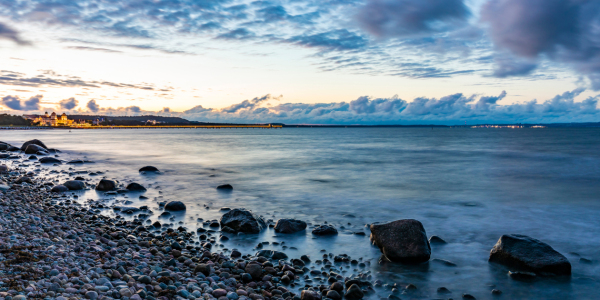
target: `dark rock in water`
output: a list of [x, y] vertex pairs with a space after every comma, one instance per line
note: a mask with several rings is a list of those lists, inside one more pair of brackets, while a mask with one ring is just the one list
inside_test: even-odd
[[437, 289], [437, 293], [443, 294], [447, 294], [452, 292], [451, 291], [445, 287], [440, 287]]
[[10, 154], [2, 153], [0, 153], [0, 159], [5, 159], [10, 157]]
[[151, 225], [157, 228], [160, 228], [162, 226], [160, 222], [158, 221], [156, 221]]
[[51, 190], [52, 193], [61, 193], [66, 192], [70, 189], [63, 185], [56, 185], [58, 186], [54, 186]]
[[14, 146], [10, 146], [7, 150], [7, 151], [12, 152], [20, 151], [20, 148]]
[[149, 198], [147, 197], [142, 195], [138, 197], [140, 198], [138, 199], [142, 200], [146, 200]]
[[320, 300], [321, 298], [319, 294], [317, 292], [309, 290], [302, 290], [301, 295], [301, 300]]
[[24, 149], [25, 154], [36, 154], [42, 152], [46, 152], [46, 149], [40, 146], [33, 144], [29, 144], [25, 150]]
[[491, 292], [492, 295], [501, 295], [502, 293], [502, 291], [497, 289], [493, 289]]
[[307, 226], [306, 222], [298, 220], [290, 219], [279, 219], [275, 225], [274, 230], [279, 233], [293, 233], [301, 231], [306, 229]]
[[312, 234], [317, 235], [334, 235], [338, 234], [338, 232], [336, 228], [331, 225], [321, 225], [313, 229]]
[[358, 300], [363, 298], [364, 296], [364, 294], [360, 287], [356, 284], [352, 284], [347, 290], [344, 296], [345, 296], [346, 299], [351, 300]]
[[146, 166], [141, 168], [140, 167], [139, 172], [159, 172], [159, 171], [156, 167], [152, 166]]
[[[42, 142], [39, 140], [35, 139], [26, 142], [21, 146], [20, 150], [25, 151], [29, 145], [35, 145], [40, 147], [44, 149], [44, 150], [48, 149], [46, 145]], [[29, 154], [28, 152], [27, 154]]]
[[9, 170], [8, 166], [4, 165], [0, 165], [0, 173], [7, 173]]
[[185, 204], [179, 201], [171, 201], [165, 205], [165, 210], [176, 211], [181, 211], [186, 210], [186, 208]]
[[126, 189], [130, 191], [146, 191], [146, 188], [139, 184], [134, 182], [127, 185]]
[[19, 178], [15, 181], [18, 184], [26, 182], [32, 184], [33, 182], [31, 178], [24, 176]]
[[117, 185], [115, 181], [104, 179], [102, 179], [97, 185], [95, 189], [99, 191], [112, 191], [116, 189], [117, 187]]
[[69, 164], [83, 164], [84, 162], [84, 161], [77, 159], [76, 160], [72, 160], [66, 163]]
[[233, 187], [229, 184], [223, 184], [225, 185], [220, 185], [216, 188], [219, 190], [233, 190]]
[[36, 160], [39, 158], [37, 156], [33, 155], [31, 155], [31, 157], [30, 155], [28, 159], [31, 160]]
[[476, 299], [475, 297], [469, 294], [466, 294], [466, 293], [462, 295], [463, 300], [464, 299], [468, 299], [472, 300]]
[[532, 272], [537, 274], [546, 275], [571, 275], [571, 265], [567, 258], [555, 250], [550, 246], [536, 239], [524, 235], [514, 234], [502, 235], [490, 253], [489, 261], [492, 262], [502, 264], [520, 271]]
[[285, 259], [289, 257], [284, 253], [279, 251], [271, 250], [261, 250], [256, 253], [256, 256], [270, 258], [277, 260], [280, 259]]
[[536, 278], [536, 274], [532, 272], [518, 271], [509, 271], [508, 274], [512, 279], [521, 280], [531, 280], [535, 278]]
[[85, 189], [85, 183], [81, 181], [77, 180], [70, 180], [72, 181], [68, 181], [63, 184], [66, 187], [70, 190], [81, 190]]
[[429, 238], [429, 243], [432, 244], [446, 244], [447, 242], [438, 236], [434, 235]]
[[425, 262], [429, 260], [431, 253], [431, 249], [424, 228], [420, 221], [409, 219], [404, 220], [399, 220], [388, 223], [380, 224], [373, 224], [370, 226], [371, 234], [370, 238], [372, 243], [380, 249], [386, 259], [393, 262], [407, 263], [412, 264]]
[[227, 226], [223, 227], [221, 229], [222, 232], [231, 233], [235, 233], [237, 232], [233, 229]]
[[0, 151], [4, 151], [9, 149], [10, 147], [10, 145], [5, 143], [0, 142]]
[[341, 300], [342, 298], [337, 291], [333, 290], [329, 290], [326, 294], [326, 297], [333, 300]]
[[450, 261], [442, 259], [438, 259], [436, 258], [431, 260], [432, 262], [436, 262], [442, 264], [446, 266], [453, 267], [457, 266], [456, 264]]
[[40, 161], [38, 162], [43, 163], [50, 163], [54, 164], [55, 163], [59, 164], [63, 163], [59, 160], [53, 157], [44, 157], [38, 160]]
[[82, 176], [77, 176], [77, 178], [76, 176], [74, 180], [85, 181], [85, 178], [81, 177]]
[[222, 216], [220, 220], [221, 227], [229, 227], [236, 232], [253, 233], [258, 233], [267, 226], [266, 225], [263, 219], [255, 215], [249, 211], [244, 209], [233, 209]]

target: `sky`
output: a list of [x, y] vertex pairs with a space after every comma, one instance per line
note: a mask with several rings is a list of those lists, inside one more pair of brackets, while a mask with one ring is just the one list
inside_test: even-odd
[[313, 124], [445, 124], [510, 123], [600, 122], [600, 0], [322, 0], [252, 1], [224, 0], [2, 0], [0, 6], [0, 112], [14, 114], [37, 114], [45, 111], [72, 114], [130, 115], [163, 115], [210, 122]]

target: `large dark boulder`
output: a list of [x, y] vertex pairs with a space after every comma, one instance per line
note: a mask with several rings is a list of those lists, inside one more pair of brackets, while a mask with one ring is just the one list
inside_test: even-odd
[[52, 186], [51, 192], [54, 193], [61, 193], [66, 192], [70, 189], [69, 188], [63, 185], [58, 185], [53, 187]]
[[134, 182], [127, 185], [126, 189], [130, 191], [146, 191], [146, 188], [139, 184]]
[[140, 167], [139, 172], [159, 172], [159, 171], [156, 167], [152, 166], [146, 166], [141, 168]]
[[66, 181], [63, 185], [69, 189], [70, 190], [81, 190], [85, 189], [85, 183], [81, 181], [77, 180], [69, 180], [71, 181]]
[[181, 211], [186, 210], [186, 208], [185, 204], [179, 201], [171, 201], [165, 205], [165, 210], [174, 211]]
[[28, 141], [24, 143], [21, 147], [21, 150], [24, 151], [26, 150], [29, 145], [36, 145], [44, 149], [44, 150], [48, 149], [48, 148], [44, 143], [39, 140], [35, 139]]
[[0, 159], [6, 159], [10, 158], [11, 155], [6, 153], [0, 153]]
[[20, 148], [14, 146], [10, 146], [7, 150], [7, 151], [12, 152], [20, 151]]
[[10, 147], [10, 145], [5, 143], [0, 142], [0, 151], [8, 150]]
[[307, 225], [306, 222], [300, 220], [290, 219], [282, 219], [278, 220], [274, 227], [274, 230], [279, 233], [293, 233], [301, 231], [306, 229]]
[[489, 260], [491, 262], [498, 263], [516, 269], [513, 271], [523, 271], [532, 272], [542, 275], [571, 275], [571, 265], [567, 258], [555, 250], [550, 246], [536, 239], [524, 235], [514, 234], [508, 235], [502, 235], [496, 244], [491, 250]]
[[313, 229], [312, 234], [317, 235], [337, 235], [338, 233], [337, 229], [331, 225], [321, 225]]
[[59, 164], [63, 163], [59, 160], [53, 157], [44, 157], [38, 160], [40, 161], [38, 162], [43, 163], [55, 163]]
[[47, 153], [47, 150], [44, 148], [40, 146], [33, 144], [29, 144], [25, 150], [24, 150], [26, 154], [34, 154], [43, 153]]
[[267, 226], [263, 219], [259, 217], [247, 210], [243, 209], [233, 209], [222, 216], [220, 220], [221, 228], [226, 226], [232, 228], [235, 232], [254, 233], [258, 233]]
[[97, 190], [100, 191], [111, 191], [116, 190], [117, 186], [116, 182], [111, 180], [103, 179], [97, 184], [98, 185], [94, 188]]
[[370, 238], [371, 242], [379, 248], [387, 260], [394, 262], [413, 264], [425, 262], [430, 260], [431, 250], [424, 227], [419, 221], [410, 219], [400, 220], [382, 224], [371, 224], [370, 229], [371, 233]]

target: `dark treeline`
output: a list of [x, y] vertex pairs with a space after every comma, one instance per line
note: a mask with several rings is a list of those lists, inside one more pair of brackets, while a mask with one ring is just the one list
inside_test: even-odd
[[0, 114], [0, 125], [3, 126], [15, 125], [16, 126], [31, 126], [32, 122], [31, 121], [20, 116], [5, 114]]

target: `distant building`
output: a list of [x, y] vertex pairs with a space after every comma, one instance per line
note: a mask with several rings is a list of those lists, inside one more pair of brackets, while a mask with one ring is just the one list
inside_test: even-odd
[[69, 120], [65, 113], [59, 116], [54, 112], [50, 115], [46, 111], [44, 115], [24, 115], [24, 117], [33, 121], [33, 123], [39, 126], [70, 126], [73, 124], [73, 120]]

